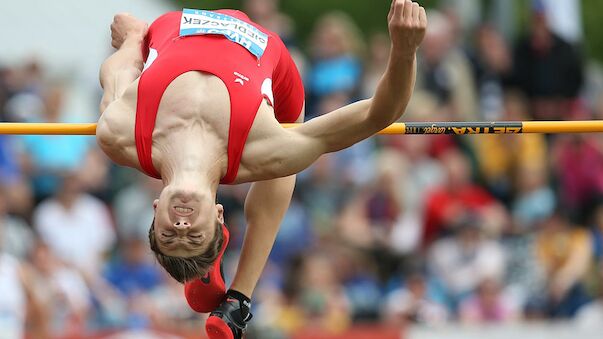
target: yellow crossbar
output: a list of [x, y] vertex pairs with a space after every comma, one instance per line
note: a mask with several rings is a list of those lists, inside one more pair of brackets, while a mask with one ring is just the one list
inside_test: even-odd
[[[383, 130], [379, 134], [466, 134], [503, 134], [536, 133], [556, 134], [561, 133], [592, 133], [603, 132], [603, 120], [589, 120], [587, 121], [536, 121], [514, 122], [419, 122], [395, 123]], [[96, 123], [0, 123], [0, 134], [39, 135], [95, 135]], [[282, 124], [286, 128], [294, 127], [298, 124]]]

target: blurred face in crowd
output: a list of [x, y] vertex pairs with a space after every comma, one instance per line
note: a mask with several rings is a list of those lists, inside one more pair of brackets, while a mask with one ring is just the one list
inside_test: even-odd
[[484, 62], [494, 71], [503, 73], [509, 71], [512, 66], [511, 55], [508, 46], [499, 32], [489, 25], [483, 25], [478, 32], [478, 46], [479, 52]]
[[345, 13], [335, 12], [323, 16], [319, 21], [315, 29], [313, 36], [313, 48], [315, 57], [322, 59], [327, 59], [334, 58], [350, 54], [355, 54], [360, 48], [361, 42], [358, 34], [358, 30], [352, 20]]
[[481, 231], [477, 225], [473, 225], [471, 226], [466, 226], [462, 227], [459, 231], [459, 239], [464, 248], [468, 250], [474, 249], [476, 245], [480, 242], [481, 236]]
[[407, 286], [408, 290], [412, 293], [414, 297], [419, 299], [424, 297], [426, 293], [426, 286], [424, 277], [419, 274], [415, 274], [409, 278], [407, 282]]
[[542, 225], [543, 229], [541, 230], [545, 233], [552, 232], [562, 232], [566, 230], [569, 226], [567, 221], [559, 212], [555, 212], [551, 217], [543, 221]]
[[317, 254], [306, 257], [303, 267], [303, 276], [305, 280], [304, 285], [309, 287], [313, 287], [319, 290], [323, 288], [328, 288], [337, 283], [334, 269], [332, 261], [323, 254]]
[[459, 151], [453, 150], [446, 153], [442, 158], [445, 168], [447, 175], [448, 187], [452, 190], [457, 188], [462, 187], [471, 183], [471, 170], [469, 161], [466, 156]]
[[276, 14], [278, 5], [278, 0], [246, 0], [244, 6], [245, 6], [245, 10], [250, 17], [256, 20], [260, 19], [264, 19], [270, 16]]
[[78, 173], [72, 171], [61, 173], [62, 180], [60, 189], [56, 192], [56, 196], [59, 202], [66, 208], [70, 208], [81, 194], [83, 192], [84, 188], [80, 179]]
[[374, 64], [381, 64], [384, 68], [387, 64], [388, 58], [390, 53], [391, 43], [387, 35], [383, 34], [376, 34], [372, 36], [370, 43], [370, 48], [371, 62]]
[[124, 252], [124, 257], [126, 262], [132, 264], [141, 264], [146, 262], [147, 260], [148, 249], [145, 241], [137, 238], [132, 238], [125, 241]]
[[524, 193], [537, 191], [537, 190], [546, 186], [548, 175], [545, 167], [540, 165], [526, 165], [519, 168], [517, 177], [518, 183], [518, 191]]
[[500, 287], [499, 283], [494, 280], [488, 279], [483, 282], [479, 285], [477, 293], [480, 301], [481, 305], [487, 309], [491, 309], [496, 307], [498, 300], [500, 292]]
[[534, 12], [532, 16], [531, 29], [532, 47], [536, 50], [543, 52], [545, 52], [549, 50], [552, 44], [552, 34], [549, 28], [547, 19], [546, 14], [543, 10], [539, 10]]
[[48, 88], [44, 94], [45, 114], [45, 120], [51, 122], [56, 122], [60, 120], [61, 112], [65, 99], [65, 91], [63, 87], [58, 85], [55, 85]]
[[429, 24], [421, 49], [422, 55], [424, 59], [428, 64], [433, 65], [439, 64], [449, 51], [453, 42], [453, 36], [451, 35], [452, 29], [447, 17], [438, 12], [428, 12]]
[[50, 275], [56, 269], [59, 264], [56, 258], [53, 253], [47, 245], [38, 241], [33, 249], [31, 255], [32, 262], [36, 268], [44, 274]]

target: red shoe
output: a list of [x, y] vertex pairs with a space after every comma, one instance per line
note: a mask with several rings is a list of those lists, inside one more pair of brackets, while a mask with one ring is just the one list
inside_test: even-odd
[[242, 339], [246, 331], [248, 322], [252, 319], [252, 315], [249, 311], [251, 305], [249, 300], [243, 301], [231, 297], [229, 292], [226, 297], [226, 298], [217, 309], [212, 312], [206, 322], [206, 333], [209, 339]]
[[219, 255], [210, 271], [202, 278], [193, 280], [185, 283], [185, 297], [190, 307], [195, 311], [201, 313], [209, 313], [218, 307], [224, 299], [226, 292], [222, 262], [225, 251], [229, 242], [229, 232], [225, 225], [222, 225], [222, 229], [224, 238], [223, 245]]

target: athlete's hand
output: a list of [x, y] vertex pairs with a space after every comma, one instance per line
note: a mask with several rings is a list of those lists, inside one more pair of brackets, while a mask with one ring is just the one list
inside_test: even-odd
[[391, 6], [388, 16], [388, 26], [392, 43], [392, 53], [408, 55], [414, 56], [425, 35], [427, 24], [427, 19], [425, 9], [416, 2], [411, 0], [393, 0]]
[[112, 47], [119, 49], [125, 40], [130, 37], [135, 38], [145, 38], [148, 29], [148, 25], [144, 22], [127, 13], [120, 13], [115, 15], [111, 27]]

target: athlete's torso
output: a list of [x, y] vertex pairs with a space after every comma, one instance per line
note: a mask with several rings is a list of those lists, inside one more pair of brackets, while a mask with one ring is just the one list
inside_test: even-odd
[[[182, 12], [168, 13], [157, 19], [150, 27], [143, 53], [147, 61], [141, 77], [124, 95], [124, 105], [135, 111], [133, 138], [138, 163], [136, 167], [148, 174], [156, 177], [160, 177], [156, 154], [172, 135], [178, 131], [196, 129], [199, 138], [190, 142], [198, 142], [200, 147], [205, 143], [221, 149], [226, 170], [222, 181], [227, 184], [247, 179], [237, 180], [238, 176], [249, 176], [249, 168], [257, 166], [245, 160], [244, 147], [258, 133], [250, 132], [253, 124], [266, 125], [257, 120], [276, 119], [282, 122], [292, 122], [297, 118], [303, 105], [303, 88], [291, 92], [290, 88], [299, 88], [301, 83], [296, 69], [290, 66], [290, 57], [283, 61], [288, 54], [281, 41], [271, 33], [252, 23], [243, 13], [236, 11], [218, 11], [255, 28], [267, 37], [267, 44], [260, 58], [244, 47], [219, 35], [180, 36], [180, 25], [183, 19]], [[282, 67], [285, 61], [289, 67]]]

